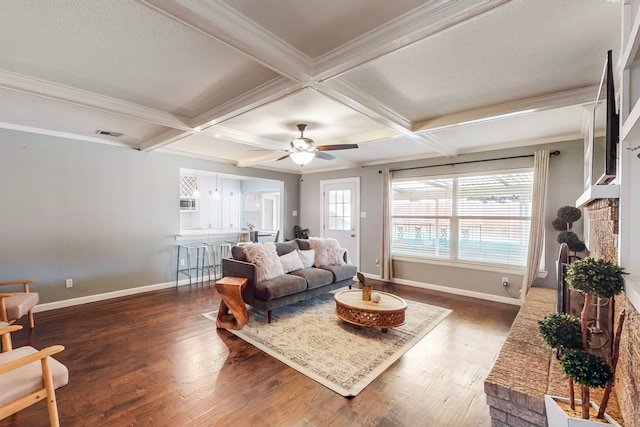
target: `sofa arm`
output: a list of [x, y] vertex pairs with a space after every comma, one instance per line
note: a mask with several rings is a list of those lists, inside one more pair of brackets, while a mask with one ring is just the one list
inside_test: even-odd
[[223, 277], [239, 277], [248, 279], [245, 287], [242, 293], [247, 303], [247, 295], [251, 301], [255, 293], [255, 289], [257, 282], [257, 267], [252, 263], [237, 260], [229, 258], [222, 259], [222, 273]]

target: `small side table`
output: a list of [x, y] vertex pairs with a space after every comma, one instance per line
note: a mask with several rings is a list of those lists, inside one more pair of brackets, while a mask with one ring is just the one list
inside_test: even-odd
[[241, 293], [247, 283], [248, 279], [236, 277], [225, 277], [215, 282], [215, 286], [221, 297], [221, 300], [216, 322], [217, 328], [228, 328], [238, 330], [242, 329], [248, 320], [248, 312]]

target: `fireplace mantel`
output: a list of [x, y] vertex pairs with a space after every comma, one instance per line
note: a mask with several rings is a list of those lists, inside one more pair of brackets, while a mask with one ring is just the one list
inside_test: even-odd
[[602, 199], [618, 199], [620, 196], [620, 186], [611, 184], [609, 185], [594, 185], [589, 187], [576, 201], [576, 207], [586, 207], [590, 203], [595, 200]]

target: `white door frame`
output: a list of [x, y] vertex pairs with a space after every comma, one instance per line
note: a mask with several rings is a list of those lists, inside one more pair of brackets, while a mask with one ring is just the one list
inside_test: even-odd
[[322, 203], [320, 223], [321, 236], [325, 237], [326, 222], [327, 214], [326, 209], [327, 205], [325, 197], [325, 189], [327, 185], [336, 184], [351, 183], [355, 185], [354, 203], [355, 207], [354, 224], [353, 234], [355, 235], [355, 253], [353, 254], [349, 253], [349, 258], [353, 264], [357, 266], [360, 265], [360, 182], [360, 177], [352, 177], [350, 178], [346, 178], [327, 180], [321, 180], [319, 184], [322, 198], [321, 204]]

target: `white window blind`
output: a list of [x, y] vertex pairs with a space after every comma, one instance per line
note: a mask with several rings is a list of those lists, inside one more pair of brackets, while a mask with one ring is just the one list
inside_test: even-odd
[[525, 266], [530, 223], [533, 175], [532, 171], [516, 172], [442, 177], [434, 178], [427, 177], [394, 179], [392, 185], [392, 254], [401, 254], [451, 260], [460, 260], [481, 263]]

